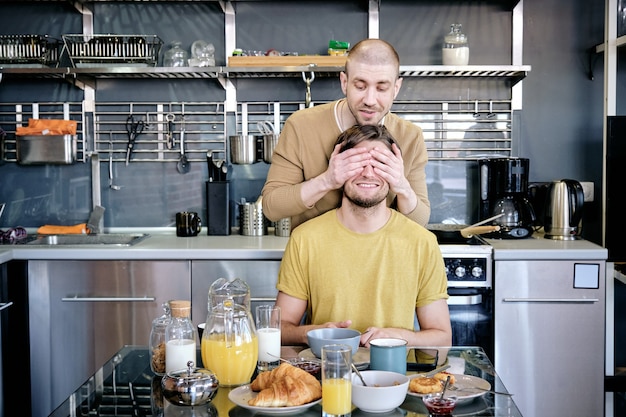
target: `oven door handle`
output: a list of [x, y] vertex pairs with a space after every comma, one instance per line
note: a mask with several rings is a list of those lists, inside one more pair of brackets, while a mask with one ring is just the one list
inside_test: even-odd
[[569, 303], [596, 303], [600, 301], [599, 299], [595, 298], [533, 298], [503, 298], [502, 301], [506, 303]]
[[482, 294], [474, 294], [472, 295], [450, 295], [447, 301], [447, 305], [478, 305], [482, 303]]

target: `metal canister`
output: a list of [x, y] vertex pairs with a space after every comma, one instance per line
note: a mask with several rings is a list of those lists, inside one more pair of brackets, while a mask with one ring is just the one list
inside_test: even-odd
[[240, 234], [247, 236], [262, 236], [267, 234], [267, 222], [263, 214], [262, 207], [258, 202], [254, 203], [246, 203], [244, 202], [240, 204]]
[[274, 232], [275, 236], [284, 237], [289, 237], [291, 232], [291, 219], [289, 218], [284, 218], [279, 220], [275, 223]]

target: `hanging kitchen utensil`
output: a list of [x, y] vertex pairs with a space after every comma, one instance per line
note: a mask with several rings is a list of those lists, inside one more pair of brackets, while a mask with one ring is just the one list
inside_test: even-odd
[[262, 135], [271, 135], [275, 134], [275, 129], [273, 123], [268, 121], [260, 121], [257, 123], [257, 127], [259, 131]]
[[174, 137], [173, 133], [175, 116], [173, 113], [168, 113], [166, 116], [167, 125], [166, 126], [166, 145], [168, 149], [172, 149], [174, 146]]
[[126, 129], [128, 136], [128, 140], [126, 158], [126, 165], [128, 165], [130, 161], [135, 143], [136, 139], [143, 130], [145, 125], [144, 120], [135, 121], [135, 117], [131, 114], [127, 117], [126, 124]]
[[212, 155], [212, 151], [208, 151], [207, 154], [207, 165], [209, 182], [217, 181]]
[[[109, 159], [108, 163], [109, 179], [109, 187], [114, 190], [120, 190], [122, 186], [114, 185], [113, 161], [113, 155], [112, 153], [113, 149], [112, 138], [109, 143]], [[109, 135], [112, 136], [112, 133]]]
[[315, 76], [314, 72], [310, 71], [310, 77], [306, 77], [305, 72], [302, 72], [302, 78], [306, 85], [305, 102], [305, 107], [311, 107], [311, 83], [315, 80]]
[[188, 173], [191, 169], [189, 161], [185, 153], [184, 139], [185, 135], [185, 121], [183, 116], [182, 122], [182, 126], [180, 134], [180, 157], [177, 164], [177, 169], [179, 173], [184, 174]]

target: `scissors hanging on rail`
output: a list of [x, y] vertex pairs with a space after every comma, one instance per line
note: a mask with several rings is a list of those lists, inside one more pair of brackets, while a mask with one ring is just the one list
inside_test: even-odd
[[130, 161], [137, 136], [142, 132], [145, 126], [145, 122], [142, 120], [136, 121], [132, 114], [127, 117], [126, 123], [126, 129], [128, 136], [128, 140], [126, 158], [126, 165], [128, 165]]

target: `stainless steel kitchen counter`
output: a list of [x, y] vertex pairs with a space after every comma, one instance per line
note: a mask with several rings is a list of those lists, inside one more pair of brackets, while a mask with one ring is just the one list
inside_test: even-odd
[[[267, 235], [258, 237], [233, 234], [226, 236], [213, 236], [201, 235], [194, 237], [178, 237], [172, 233], [150, 233], [150, 237], [132, 246], [46, 246], [6, 245], [0, 246], [0, 262], [5, 262], [12, 259], [29, 260], [39, 259], [54, 260], [70, 259], [75, 260], [180, 260], [271, 259], [281, 259], [287, 242], [289, 238]], [[545, 239], [541, 233], [536, 233], [529, 239], [487, 239], [488, 243], [494, 247], [494, 260], [534, 259], [538, 260], [581, 259], [606, 259], [608, 255], [607, 249], [586, 240], [562, 241]]]
[[544, 238], [543, 233], [535, 233], [532, 237], [524, 239], [487, 239], [488, 243], [494, 248], [493, 255], [494, 261], [507, 260], [569, 260], [576, 259], [599, 260], [606, 260], [608, 256], [608, 250], [596, 244], [585, 240], [578, 240], [564, 241], [548, 239]]
[[206, 260], [217, 259], [221, 260], [230, 259], [281, 259], [287, 242], [288, 238], [269, 235], [259, 237], [235, 235], [223, 236], [213, 236], [201, 235], [194, 237], [178, 237], [173, 233], [170, 234], [154, 234], [132, 246], [81, 245], [71, 246], [45, 246], [13, 245], [0, 247], [0, 256], [7, 257], [7, 252], [11, 254], [7, 260], [13, 259], [30, 260], [38, 259], [53, 260], [71, 259], [76, 260]]

